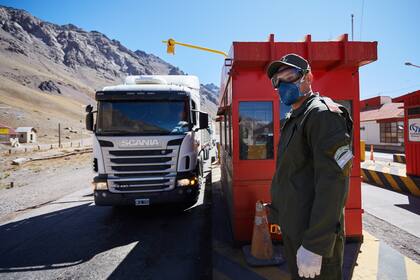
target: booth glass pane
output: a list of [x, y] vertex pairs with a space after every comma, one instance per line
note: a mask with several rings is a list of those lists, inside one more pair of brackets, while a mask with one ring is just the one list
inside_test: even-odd
[[273, 110], [272, 102], [239, 102], [239, 128], [240, 133], [239, 138], [240, 159], [243, 160], [270, 159], [274, 159], [273, 132]]
[[414, 115], [420, 115], [420, 107], [415, 107], [411, 108], [408, 108], [407, 111], [407, 115], [411, 116]]

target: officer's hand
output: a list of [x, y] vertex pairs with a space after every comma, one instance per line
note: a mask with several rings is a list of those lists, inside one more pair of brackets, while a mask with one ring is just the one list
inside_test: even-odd
[[310, 278], [314, 278], [315, 276], [320, 275], [321, 268], [322, 262], [322, 256], [316, 254], [306, 249], [302, 246], [300, 246], [297, 252], [297, 262], [298, 272], [300, 277]]

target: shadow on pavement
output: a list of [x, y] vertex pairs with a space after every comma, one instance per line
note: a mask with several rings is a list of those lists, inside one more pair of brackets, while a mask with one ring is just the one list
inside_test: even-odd
[[412, 196], [413, 195], [408, 195], [409, 204], [396, 204], [395, 206], [405, 209], [415, 214], [420, 215], [420, 198]]
[[211, 234], [209, 218], [210, 207], [207, 202], [210, 188], [206, 186], [204, 203], [185, 211], [181, 211], [168, 207], [148, 210], [135, 208], [114, 209], [110, 207], [96, 207], [85, 204], [7, 224], [0, 226], [0, 275], [10, 272], [23, 272], [45, 270], [70, 267], [89, 261], [99, 254], [121, 246], [136, 243], [127, 256], [121, 256], [121, 260], [109, 278], [114, 279], [118, 278], [153, 279], [173, 278], [175, 274], [183, 279], [211, 279]]

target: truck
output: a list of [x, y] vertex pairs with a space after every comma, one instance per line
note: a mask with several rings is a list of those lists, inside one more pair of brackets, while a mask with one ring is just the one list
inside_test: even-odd
[[204, 142], [202, 130], [209, 130], [209, 118], [207, 113], [200, 110], [200, 83], [197, 77], [190, 75], [141, 75], [126, 77], [124, 84], [105, 87], [95, 93], [96, 106], [88, 105], [86, 109], [86, 129], [93, 132], [93, 168], [96, 173], [92, 183], [95, 204], [101, 206], [119, 206], [126, 205], [141, 206], [173, 204], [188, 207], [197, 202], [200, 190], [200, 179], [203, 175], [203, 167], [208, 158], [208, 149], [212, 146]]

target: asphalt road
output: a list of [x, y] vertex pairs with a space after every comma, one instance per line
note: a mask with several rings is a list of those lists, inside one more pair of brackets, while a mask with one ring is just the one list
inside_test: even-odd
[[389, 190], [363, 183], [362, 184], [362, 196], [363, 208], [365, 212], [363, 216], [363, 225], [364, 229], [402, 254], [420, 264], [420, 198], [409, 195], [397, 193]]
[[202, 192], [198, 204], [185, 211], [180, 211], [170, 208], [148, 210], [135, 208], [121, 209], [114, 209], [110, 207], [97, 207], [92, 204], [92, 194], [88, 189], [75, 192], [58, 200], [22, 213], [12, 221], [7, 221], [0, 225], [0, 279], [173, 279], [211, 279], [211, 229], [209, 193], [203, 183]]

